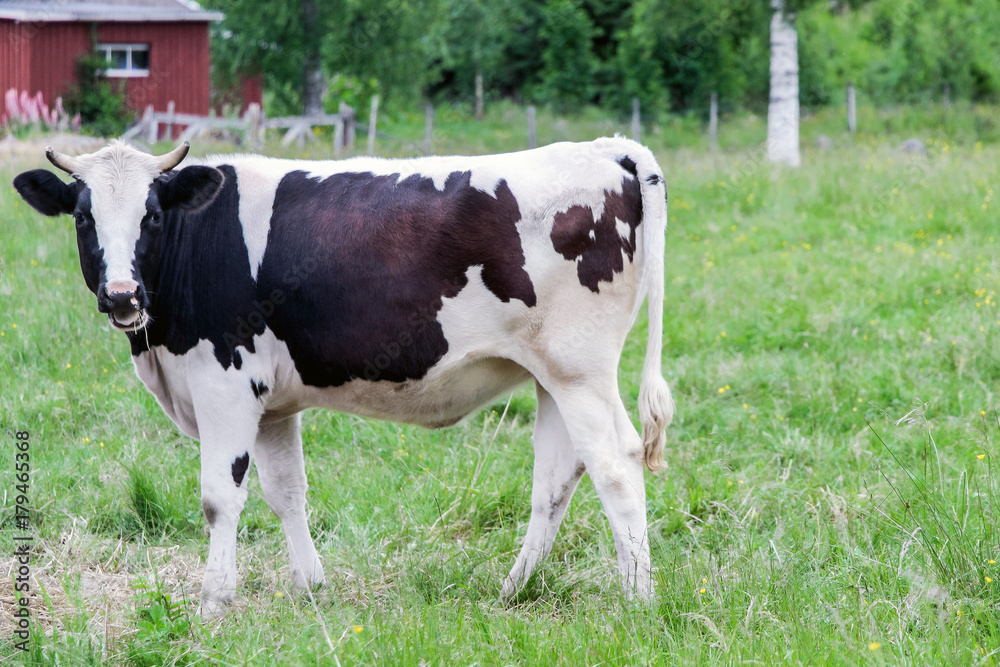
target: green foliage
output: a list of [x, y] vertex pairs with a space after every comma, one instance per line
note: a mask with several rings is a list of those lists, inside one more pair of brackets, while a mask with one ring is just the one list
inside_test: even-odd
[[536, 96], [542, 101], [564, 108], [581, 105], [591, 101], [594, 92], [593, 81], [598, 65], [592, 46], [595, 30], [589, 16], [577, 0], [547, 0], [543, 10], [540, 37], [545, 46], [542, 52], [542, 69], [540, 73]]
[[332, 78], [326, 95], [324, 99], [324, 108], [327, 113], [337, 113], [341, 102], [355, 109], [357, 113], [363, 114], [364, 110], [369, 107], [373, 96], [380, 93], [379, 81], [374, 78], [363, 79], [353, 76], [338, 74]]
[[838, 98], [850, 80], [869, 98], [880, 105], [940, 99], [946, 83], [953, 100], [995, 101], [1000, 93], [1000, 61], [995, 55], [1000, 47], [1000, 16], [994, 2], [950, 0], [928, 3], [911, 0], [876, 0], [862, 10], [833, 14], [819, 5], [801, 13], [798, 20], [803, 87], [819, 103]]
[[136, 592], [134, 597], [136, 634], [128, 639], [125, 654], [126, 664], [136, 667], [155, 667], [166, 664], [180, 665], [191, 664], [183, 645], [178, 645], [191, 636], [193, 603], [187, 600], [176, 602], [158, 579], [151, 585], [141, 579], [132, 585]]
[[85, 131], [97, 136], [111, 137], [121, 135], [133, 117], [133, 112], [126, 107], [124, 79], [113, 80], [102, 76], [101, 71], [108, 66], [106, 62], [101, 56], [93, 54], [79, 58], [76, 65], [77, 81], [67, 96], [65, 103], [67, 110], [71, 115], [79, 113]]
[[237, 85], [242, 76], [260, 74], [264, 76], [264, 86], [270, 97], [268, 113], [274, 115], [302, 113], [305, 67], [310, 56], [316, 55], [328, 77], [338, 74], [364, 81], [374, 78], [385, 95], [407, 101], [417, 96], [427, 81], [428, 71], [423, 36], [429, 32], [431, 19], [437, 15], [435, 2], [411, 2], [407, 0], [338, 0], [334, 2], [315, 2], [316, 17], [309, 21], [302, 10], [306, 3], [285, 1], [261, 3], [250, 0], [213, 0], [204, 6], [225, 12], [225, 21], [212, 28], [213, 74], [217, 88], [230, 89]]
[[[769, 3], [740, 0], [681, 1], [677, 0], [505, 0], [499, 2], [448, 0], [346, 0], [317, 4], [318, 39], [304, 29], [301, 2], [254, 3], [247, 0], [216, 0], [210, 4], [226, 13], [226, 21], [213, 32], [213, 57], [217, 88], [232, 87], [241, 75], [263, 72], [271, 115], [301, 111], [303, 72], [311, 42], [318, 51], [328, 80], [337, 82], [328, 95], [327, 107], [337, 107], [339, 93], [354, 99], [358, 91], [344, 82], [374, 82], [385, 102], [414, 105], [418, 96], [471, 104], [476, 73], [482, 74], [487, 98], [505, 97], [554, 105], [562, 109], [591, 104], [626, 114], [633, 96], [640, 98], [649, 118], [670, 111], [694, 110], [704, 116], [712, 92], [718, 93], [723, 110], [744, 109], [763, 112], [769, 96], [769, 26], [772, 14]], [[842, 101], [847, 82], [854, 82], [860, 94], [879, 105], [940, 99], [946, 83], [953, 100], [996, 101], [1000, 93], [1000, 16], [994, 0], [844, 0], [840, 1], [788, 0], [787, 7], [799, 31], [801, 101], [806, 110]]]

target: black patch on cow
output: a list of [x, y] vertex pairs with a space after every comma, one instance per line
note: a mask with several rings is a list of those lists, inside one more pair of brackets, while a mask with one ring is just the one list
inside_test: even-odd
[[658, 185], [662, 180], [660, 176], [656, 174], [653, 174], [646, 177], [646, 181], [651, 185]]
[[81, 268], [86, 284], [92, 293], [97, 294], [107, 268], [104, 258], [104, 250], [99, 246], [95, 223], [92, 214], [91, 190], [83, 189], [78, 198], [74, 215], [76, 225], [78, 252]]
[[267, 385], [262, 382], [258, 382], [252, 379], [251, 378], [250, 385], [255, 398], [258, 399], [262, 396], [269, 392]]
[[[138, 243], [136, 264], [142, 272], [141, 279], [150, 297], [149, 313], [153, 321], [143, 331], [128, 334], [134, 356], [154, 346], [164, 346], [173, 354], [183, 354], [205, 339], [212, 343], [215, 357], [224, 368], [242, 364], [237, 345], [254, 352], [253, 335], [264, 333], [264, 318], [256, 307], [257, 294], [250, 270], [248, 254], [239, 217], [239, 193], [235, 170], [228, 165], [218, 168], [225, 178], [214, 199], [203, 208], [194, 212], [176, 208], [164, 211], [159, 231], [143, 232]], [[160, 178], [173, 178], [175, 171]]]
[[176, 208], [187, 211], [196, 211], [213, 200], [224, 180], [223, 174], [219, 170], [205, 166], [190, 166], [172, 174], [172, 178], [159, 178], [154, 181], [154, 190], [163, 209]]
[[238, 349], [233, 349], [233, 365], [236, 370], [240, 370], [242, 366], [242, 361], [243, 363], [242, 357]]
[[341, 385], [353, 379], [400, 381], [420, 378], [449, 350], [437, 317], [444, 297], [454, 297], [467, 285], [466, 270], [481, 265], [484, 284], [502, 302], [518, 299], [528, 306], [535, 306], [536, 294], [524, 266], [524, 256], [516, 226], [521, 217], [519, 207], [506, 181], [500, 180], [492, 195], [470, 186], [471, 172], [452, 172], [440, 191], [430, 178], [414, 175], [401, 180], [397, 174], [378, 176], [368, 173], [341, 173], [320, 180], [300, 171], [287, 174], [277, 188], [267, 247], [258, 276], [258, 293], [268, 300], [267, 326], [286, 344], [304, 384], [322, 387]]
[[37, 169], [21, 173], [13, 181], [14, 187], [26, 202], [39, 212], [48, 216], [73, 213], [77, 202], [77, 197], [82, 187], [79, 181], [69, 184], [65, 183], [57, 176], [48, 170]]
[[[594, 292], [599, 292], [599, 281], [612, 282], [615, 273], [619, 273], [624, 269], [623, 252], [632, 261], [636, 240], [636, 230], [642, 219], [642, 206], [640, 186], [638, 180], [626, 177], [623, 181], [622, 192], [606, 191], [603, 212], [595, 222], [593, 208], [584, 205], [572, 206], [567, 210], [556, 214], [551, 237], [555, 250], [568, 260], [577, 260], [577, 269], [580, 282]], [[629, 226], [629, 239], [623, 239], [618, 233], [616, 218]]]
[[243, 456], [237, 457], [233, 462], [231, 467], [232, 477], [237, 487], [241, 485], [249, 466], [250, 457], [247, 451]]
[[621, 167], [631, 174], [634, 178], [638, 178], [637, 169], [637, 165], [632, 159], [627, 156], [625, 156], [618, 161]]

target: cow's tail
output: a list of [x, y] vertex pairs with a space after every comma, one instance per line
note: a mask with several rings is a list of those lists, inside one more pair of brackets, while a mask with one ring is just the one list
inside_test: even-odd
[[635, 308], [636, 315], [644, 294], [648, 300], [648, 334], [646, 355], [641, 377], [639, 403], [645, 466], [652, 471], [662, 469], [665, 440], [665, 430], [672, 420], [674, 412], [674, 401], [668, 384], [662, 374], [661, 362], [663, 326], [665, 234], [667, 222], [667, 192], [662, 172], [651, 152], [643, 147], [635, 159], [642, 197], [643, 218], [640, 226], [643, 262], [642, 285]]

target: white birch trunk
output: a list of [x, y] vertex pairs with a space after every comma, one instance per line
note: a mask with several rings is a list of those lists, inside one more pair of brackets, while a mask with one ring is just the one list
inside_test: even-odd
[[770, 61], [770, 94], [769, 98], [767, 151], [769, 162], [800, 166], [799, 139], [799, 100], [797, 42], [797, 34], [792, 23], [793, 17], [785, 13], [785, 0], [771, 0], [771, 6], [774, 11], [770, 29], [771, 56]]

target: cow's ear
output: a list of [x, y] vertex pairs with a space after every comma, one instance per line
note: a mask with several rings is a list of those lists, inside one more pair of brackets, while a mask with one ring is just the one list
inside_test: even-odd
[[52, 172], [42, 169], [36, 169], [19, 174], [13, 181], [14, 187], [26, 202], [39, 212], [48, 216], [53, 216], [72, 213], [76, 206], [79, 189], [76, 184], [66, 184]]
[[224, 180], [223, 174], [215, 168], [204, 166], [189, 166], [174, 174], [168, 174], [158, 178], [155, 182], [160, 205], [163, 210], [176, 209], [191, 211], [199, 209], [209, 204], [218, 193]]

